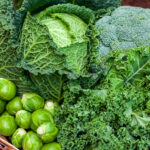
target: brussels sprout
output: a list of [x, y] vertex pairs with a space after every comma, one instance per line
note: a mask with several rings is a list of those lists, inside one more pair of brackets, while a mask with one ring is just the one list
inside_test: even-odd
[[5, 108], [6, 102], [2, 100], [0, 100], [0, 114], [3, 113], [3, 112]]
[[21, 101], [22, 101], [23, 107], [25, 110], [32, 112], [39, 109], [44, 107], [44, 99], [42, 97], [35, 93], [26, 93], [28, 94], [24, 94]]
[[[1, 117], [4, 116], [12, 116], [6, 111], [4, 111], [1, 115]], [[13, 117], [14, 117], [14, 116], [13, 115]]]
[[41, 139], [42, 139], [43, 143], [49, 143], [53, 141], [54, 141], [57, 136], [58, 132], [58, 130], [54, 123], [50, 122], [46, 122], [44, 123], [40, 126], [38, 127], [37, 132]]
[[24, 110], [21, 110], [17, 112], [16, 115], [16, 122], [18, 126], [24, 129], [29, 129], [31, 124], [31, 113]]
[[42, 148], [42, 150], [61, 150], [61, 147], [58, 143], [54, 142], [53, 143], [45, 144]]
[[41, 150], [42, 146], [42, 142], [38, 136], [37, 135], [37, 134], [32, 131], [28, 131], [30, 132], [26, 133], [25, 137], [23, 138], [22, 147], [23, 145], [23, 150]]
[[36, 111], [32, 113], [32, 121], [31, 128], [34, 130], [36, 130], [39, 126], [45, 122], [53, 122], [53, 119], [51, 114], [49, 114], [51, 113], [44, 109], [38, 109], [40, 110], [36, 110]]
[[21, 99], [20, 97], [15, 97], [14, 99], [9, 102], [6, 106], [6, 109], [9, 114], [14, 115], [20, 110], [22, 110], [22, 106]]
[[17, 127], [14, 117], [10, 115], [6, 114], [5, 115], [3, 114], [0, 118], [0, 134], [6, 136], [11, 136], [15, 131]]
[[50, 101], [46, 101], [44, 108], [44, 109], [48, 110], [51, 114], [53, 117], [55, 114], [56, 109], [59, 107], [59, 106], [57, 102]]
[[24, 137], [26, 133], [26, 131], [24, 129], [20, 128], [18, 128], [14, 133], [12, 136], [11, 140], [12, 144], [18, 148], [21, 148], [22, 146], [22, 142]]
[[0, 78], [0, 98], [3, 100], [9, 101], [10, 99], [11, 101], [12, 97], [13, 99], [16, 94], [16, 87], [14, 83], [6, 79], [2, 78]]
[[2, 113], [1, 117], [4, 116], [8, 115], [9, 116], [11, 115], [9, 113], [5, 111], [5, 112]]

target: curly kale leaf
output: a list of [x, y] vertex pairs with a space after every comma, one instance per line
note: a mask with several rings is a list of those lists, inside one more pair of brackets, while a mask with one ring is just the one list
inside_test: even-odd
[[[83, 95], [78, 98], [78, 93], [77, 95], [72, 93], [73, 92], [67, 91], [64, 95], [65, 99], [61, 107], [61, 108], [57, 114], [58, 114], [55, 119], [56, 119], [56, 125], [59, 121], [61, 126], [58, 126], [60, 132], [58, 136], [58, 141], [61, 143], [62, 149], [70, 149], [75, 150], [80, 149], [78, 150], [84, 149], [84, 148], [88, 143], [88, 138], [87, 134], [89, 125], [88, 124], [89, 121], [93, 119], [94, 119], [95, 115], [100, 111], [99, 108], [102, 108], [103, 104], [105, 100], [103, 96], [103, 95], [103, 91], [99, 91], [82, 91], [79, 93]], [[102, 95], [102, 96], [96, 96], [95, 93], [100, 94], [98, 95]], [[93, 102], [94, 100], [94, 104]]]
[[[70, 148], [73, 150], [83, 150], [88, 147], [95, 148], [99, 149], [101, 146], [105, 150], [109, 148], [113, 150], [119, 149], [124, 150], [140, 148], [144, 148], [148, 150], [150, 137], [149, 132], [150, 125], [149, 118], [146, 113], [145, 116], [140, 115], [145, 108], [145, 103], [150, 99], [148, 92], [150, 90], [144, 87], [138, 88], [128, 84], [128, 86], [115, 89], [108, 89], [104, 90], [98, 89], [89, 90], [82, 89], [76, 86], [76, 90], [71, 88], [70, 86], [65, 90], [64, 97], [64, 101], [60, 109], [56, 114], [55, 120], [57, 125], [59, 129], [59, 133], [57, 139], [61, 145], [63, 149], [69, 150]], [[132, 112], [128, 109], [131, 108]]]
[[[140, 48], [136, 49], [131, 49], [127, 51], [112, 51], [106, 59], [105, 63], [105, 67], [109, 70], [106, 76], [98, 82], [95, 86], [90, 89], [83, 89], [83, 88], [79, 81], [72, 81], [68, 82], [64, 88], [64, 101], [60, 109], [56, 114], [55, 120], [57, 125], [59, 129], [59, 133], [57, 139], [61, 145], [62, 149], [69, 150], [82, 150], [86, 149], [95, 150], [102, 148], [105, 150], [110, 149], [114, 150], [118, 149], [122, 150], [135, 149], [143, 149], [148, 150], [150, 145], [149, 143], [150, 139], [150, 125], [149, 114], [145, 111], [146, 107], [146, 103], [149, 101], [150, 97], [149, 62], [148, 64], [149, 59], [150, 49], [148, 48]], [[124, 84], [125, 79], [127, 79], [132, 75], [130, 74], [135, 74], [133, 78]], [[134, 73], [138, 71], [138, 75]], [[143, 68], [143, 64], [146, 64]]]
[[13, 35], [15, 26], [13, 25], [14, 13], [14, 9], [12, 1], [8, 1], [2, 0], [0, 2], [0, 77], [8, 79], [12, 81], [16, 84], [17, 88], [18, 94], [20, 94], [24, 92], [32, 91], [32, 84], [30, 80], [28, 78], [27, 73], [25, 76], [25, 72], [23, 70], [16, 67], [16, 60], [17, 62], [16, 56], [17, 54], [16, 49], [17, 45], [15, 46], [13, 42], [12, 33]]
[[97, 21], [96, 24], [97, 27], [100, 32], [99, 39], [100, 43], [99, 48], [99, 56], [107, 56], [109, 52], [109, 51], [118, 49], [121, 50], [140, 47], [145, 46], [150, 46], [150, 32], [146, 32], [150, 30], [150, 10], [148, 9], [141, 8], [135, 7], [123, 6], [118, 8], [110, 15], [112, 16], [105, 16]]
[[114, 88], [121, 86], [119, 85], [125, 85], [129, 83], [131, 83], [134, 85], [143, 86], [147, 86], [149, 85], [149, 81], [148, 77], [150, 73], [150, 48], [148, 47], [146, 48], [141, 48], [131, 49], [126, 51], [122, 51], [116, 50], [118, 51], [112, 51], [108, 57], [106, 59], [105, 65], [109, 68], [111, 68], [108, 73], [107, 76], [106, 80], [108, 84], [104, 84], [109, 86], [111, 83]]

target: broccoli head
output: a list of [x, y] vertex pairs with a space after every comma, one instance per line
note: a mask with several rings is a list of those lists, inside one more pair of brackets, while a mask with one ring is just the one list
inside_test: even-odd
[[147, 46], [150, 46], [150, 9], [146, 9], [137, 7], [123, 6], [122, 6], [118, 8], [110, 15], [112, 16], [106, 16], [100, 19], [95, 23], [97, 27], [100, 32], [99, 39], [100, 43], [99, 50], [99, 55], [102, 56], [106, 56], [109, 52], [111, 50], [115, 50], [117, 49], [122, 50], [132, 48]]

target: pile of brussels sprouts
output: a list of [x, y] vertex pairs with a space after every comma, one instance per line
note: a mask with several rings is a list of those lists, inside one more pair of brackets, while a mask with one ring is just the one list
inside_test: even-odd
[[55, 142], [54, 142], [57, 136], [58, 132], [58, 130], [53, 120], [53, 116], [55, 115], [56, 108], [58, 108], [59, 107], [57, 103], [52, 101], [47, 101], [45, 102], [43, 98], [37, 94], [35, 93], [26, 93], [21, 96], [23, 97], [15, 97], [16, 93], [16, 87], [14, 83], [6, 79], [2, 78], [0, 78], [0, 135], [7, 136], [9, 136], [11, 143], [15, 146], [20, 149], [27, 150], [61, 150], [61, 148], [59, 144]]

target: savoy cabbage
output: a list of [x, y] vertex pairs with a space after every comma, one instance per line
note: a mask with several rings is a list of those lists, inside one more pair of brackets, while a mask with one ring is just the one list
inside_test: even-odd
[[119, 7], [121, 5], [121, 1], [123, 0], [72, 0], [72, 2], [79, 5], [83, 5], [94, 10], [101, 9], [105, 9], [111, 7]]
[[150, 27], [150, 11], [149, 9], [145, 9], [138, 7], [123, 6], [118, 8], [110, 15], [112, 16], [106, 16], [100, 19], [95, 23], [97, 27], [100, 32], [99, 38], [100, 42], [99, 49], [99, 55], [102, 56], [106, 56], [109, 52], [110, 50], [114, 50], [118, 49], [122, 50], [126, 49], [139, 47], [146, 46], [150, 46], [150, 31], [149, 33]]
[[35, 91], [35, 87], [31, 85], [33, 84], [32, 83], [28, 77], [28, 74], [22, 69], [17, 67], [16, 65], [17, 57], [16, 58], [17, 53], [16, 48], [17, 50], [17, 44], [14, 40], [13, 37], [15, 29], [14, 22], [14, 9], [13, 2], [10, 0], [4, 1], [6, 0], [1, 0], [0, 3], [0, 78], [5, 78], [10, 80], [14, 82], [17, 86], [18, 90], [18, 94], [20, 94], [24, 92], [33, 91]]
[[[61, 74], [68, 74], [69, 78], [75, 77], [86, 74], [86, 67], [88, 59], [88, 54], [94, 49], [92, 46], [92, 42], [97, 41], [96, 37], [97, 33], [96, 28], [95, 30], [93, 24], [95, 17], [93, 11], [84, 7], [82, 7], [70, 4], [60, 4], [49, 7], [43, 11], [37, 14], [33, 15], [29, 13], [27, 15], [24, 22], [21, 35], [21, 42], [20, 47], [18, 51], [20, 58], [21, 66], [25, 69], [36, 75], [40, 73], [41, 74], [46, 74], [48, 75], [57, 71]], [[98, 45], [93, 46], [97, 47]]]
[[[22, 7], [26, 6], [28, 10], [32, 12], [49, 5], [49, 6], [52, 5], [63, 3], [70, 3], [79, 5], [83, 6], [87, 6], [85, 7], [95, 10], [101, 9], [105, 9], [110, 7], [114, 7], [115, 8], [120, 6], [122, 0], [41, 0], [43, 1], [39, 0], [25, 0], [24, 1], [23, 5], [25, 5]], [[23, 0], [21, 0], [16, 4], [20, 5], [22, 4], [20, 4]]]

